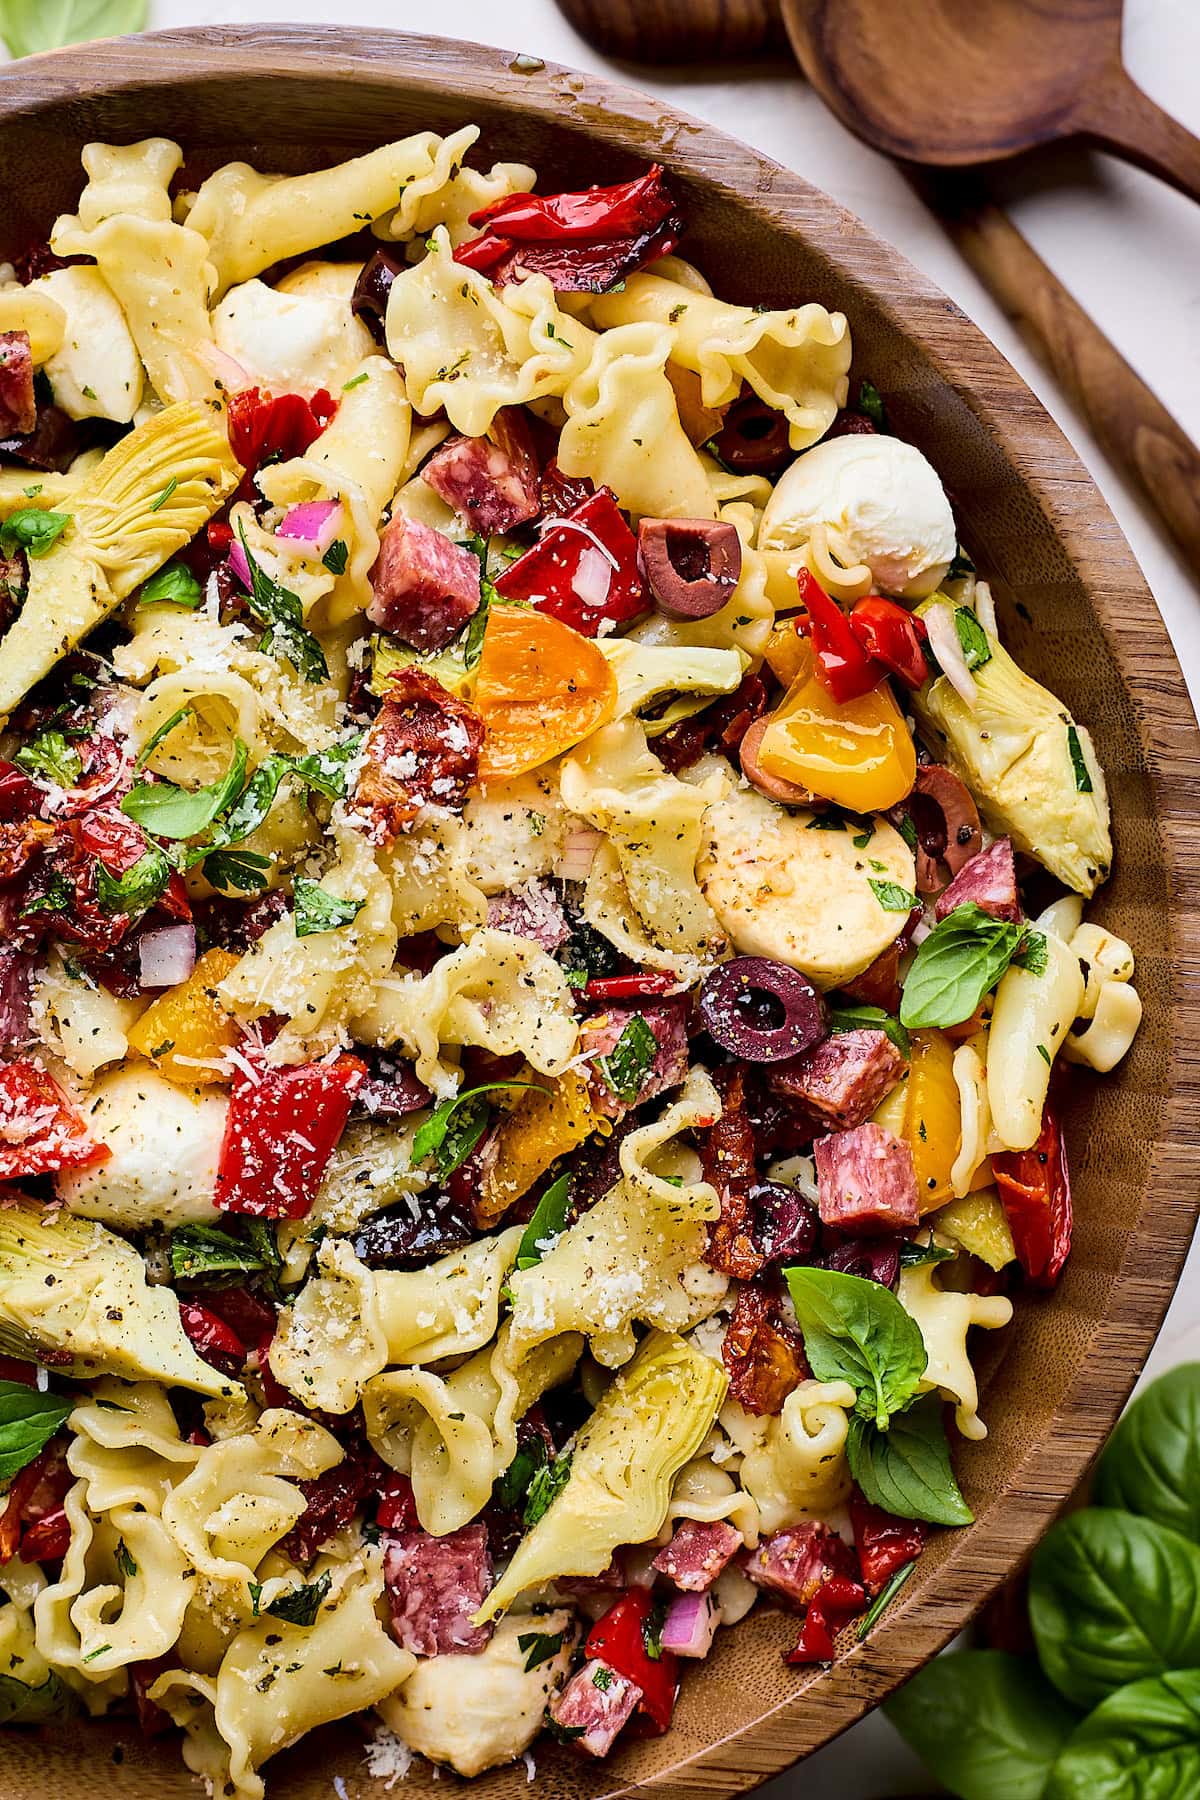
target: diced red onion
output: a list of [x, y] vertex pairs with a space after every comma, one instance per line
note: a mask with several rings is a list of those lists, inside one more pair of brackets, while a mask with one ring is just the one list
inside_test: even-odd
[[688, 1658], [703, 1658], [708, 1654], [720, 1621], [719, 1613], [706, 1592], [685, 1592], [670, 1602], [663, 1624], [661, 1640], [663, 1650]]
[[588, 545], [582, 552], [571, 584], [573, 592], [587, 606], [602, 607], [608, 599], [613, 573], [610, 563], [595, 547]]
[[253, 585], [248, 557], [241, 542], [236, 537], [230, 545], [227, 557], [228, 566], [244, 588], [250, 590]]
[[912, 948], [918, 947], [931, 932], [933, 928], [928, 919], [923, 915], [911, 929], [909, 935], [909, 942]]
[[184, 981], [191, 975], [196, 963], [196, 938], [194, 926], [189, 922], [182, 922], [143, 933], [139, 940], [140, 982], [143, 989], [166, 988]]
[[290, 508], [275, 533], [277, 537], [297, 541], [311, 547], [316, 555], [324, 555], [343, 527], [344, 509], [340, 501], [314, 501], [298, 504]]
[[977, 703], [977, 691], [974, 679], [965, 661], [953, 614], [948, 605], [938, 601], [923, 614], [931, 648], [946, 677], [968, 707], [974, 710]]
[[602, 840], [602, 834], [588, 826], [578, 826], [568, 833], [556, 871], [562, 880], [585, 881], [590, 873], [595, 856]]
[[977, 580], [972, 597], [972, 602], [978, 621], [988, 635], [995, 638], [999, 635], [994, 601], [989, 582]]

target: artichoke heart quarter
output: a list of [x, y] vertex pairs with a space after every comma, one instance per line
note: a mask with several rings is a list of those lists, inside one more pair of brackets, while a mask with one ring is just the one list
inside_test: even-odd
[[604, 1395], [579, 1436], [565, 1485], [523, 1540], [475, 1620], [482, 1624], [492, 1619], [526, 1589], [561, 1577], [600, 1575], [619, 1545], [643, 1543], [655, 1536], [665, 1522], [675, 1475], [699, 1450], [724, 1399], [728, 1381], [724, 1369], [678, 1335], [653, 1331]]
[[31, 559], [29, 589], [18, 616], [0, 644], [0, 719], [6, 717], [24, 696], [118, 604], [172, 556], [183, 549], [235, 489], [242, 473], [229, 445], [223, 410], [202, 402], [184, 402], [164, 409], [128, 434], [91, 470], [69, 501], [72, 524], [47, 555]]

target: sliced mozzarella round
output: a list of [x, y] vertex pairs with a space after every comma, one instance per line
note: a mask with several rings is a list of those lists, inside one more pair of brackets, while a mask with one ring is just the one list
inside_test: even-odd
[[142, 1062], [122, 1068], [99, 1081], [83, 1109], [91, 1132], [112, 1151], [108, 1160], [85, 1168], [61, 1171], [55, 1178], [58, 1194], [71, 1212], [117, 1226], [134, 1228], [158, 1222], [171, 1227], [190, 1222], [216, 1222], [213, 1195], [228, 1105], [227, 1096], [208, 1087], [189, 1090], [169, 1081]]

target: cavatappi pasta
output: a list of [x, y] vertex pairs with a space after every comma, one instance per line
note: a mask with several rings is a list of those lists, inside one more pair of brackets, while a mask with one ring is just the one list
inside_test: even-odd
[[0, 1625], [8, 1722], [137, 1710], [225, 1800], [261, 1800], [274, 1754], [323, 1723], [375, 1709], [374, 1771], [418, 1754], [470, 1776], [525, 1753], [545, 1726], [582, 1756], [605, 1756], [627, 1727], [667, 1730], [681, 1672], [762, 1599], [797, 1613], [796, 1663], [828, 1661], [840, 1628], [891, 1593], [933, 1527], [969, 1524], [945, 1435], [985, 1436], [971, 1332], [1005, 1327], [1015, 1291], [1056, 1282], [1071, 1244], [1070, 1190], [1061, 1119], [1071, 1064], [1106, 1072], [1128, 1051], [1141, 1016], [1131, 947], [1082, 914], [1112, 862], [1105, 779], [1086, 728], [1011, 659], [931, 462], [889, 429], [881, 396], [852, 366], [850, 322], [801, 291], [727, 302], [677, 250], [687, 228], [662, 169], [586, 194], [540, 194], [520, 163], [474, 164], [477, 132], [421, 133], [326, 170], [288, 177], [234, 163], [176, 194], [183, 149], [167, 140], [86, 148], [80, 200], [0, 286]]

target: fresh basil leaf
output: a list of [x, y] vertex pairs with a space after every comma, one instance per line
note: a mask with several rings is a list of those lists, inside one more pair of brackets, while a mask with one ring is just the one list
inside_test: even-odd
[[535, 1435], [519, 1448], [508, 1468], [497, 1480], [494, 1492], [496, 1504], [511, 1511], [522, 1510], [532, 1481], [539, 1470], [546, 1466], [549, 1459], [545, 1439], [540, 1435]]
[[857, 1410], [886, 1430], [890, 1417], [911, 1401], [928, 1360], [918, 1324], [889, 1290], [877, 1282], [837, 1271], [794, 1266], [784, 1272], [805, 1343], [806, 1354], [814, 1376], [820, 1381], [846, 1381], [857, 1391]]
[[526, 1529], [532, 1528], [546, 1513], [553, 1501], [565, 1486], [569, 1478], [573, 1452], [565, 1449], [550, 1462], [536, 1472], [529, 1486], [523, 1518]]
[[327, 1570], [314, 1582], [301, 1585], [277, 1597], [265, 1610], [267, 1614], [291, 1624], [306, 1628], [314, 1625], [322, 1605], [330, 1590], [332, 1583], [331, 1573]]
[[318, 682], [328, 678], [328, 666], [318, 639], [304, 626], [301, 600], [266, 573], [250, 554], [243, 527], [239, 526], [239, 534], [251, 578], [251, 591], [245, 603], [260, 623], [267, 627], [259, 647], [263, 651], [286, 658], [306, 682]]
[[1025, 934], [1025, 926], [994, 919], [972, 901], [956, 908], [935, 926], [919, 947], [904, 984], [900, 1013], [901, 1022], [908, 1028], [957, 1025], [970, 1017], [1007, 969]]
[[1072, 765], [1076, 790], [1081, 793], [1093, 793], [1093, 781], [1084, 756], [1077, 728], [1073, 723], [1067, 726], [1067, 743]]
[[642, 1634], [643, 1644], [647, 1657], [652, 1661], [660, 1661], [663, 1653], [662, 1634], [669, 1602], [663, 1597], [655, 1597], [651, 1610], [645, 1617], [642, 1624]]
[[157, 845], [149, 845], [142, 856], [123, 874], [114, 877], [101, 860], [96, 861], [97, 900], [101, 909], [109, 913], [139, 914], [147, 910], [167, 887], [172, 873], [172, 866], [165, 854]]
[[260, 1602], [264, 1584], [251, 1580], [246, 1583], [252, 1603], [252, 1617], [260, 1617]]
[[51, 1670], [45, 1682], [35, 1687], [25, 1683], [10, 1674], [0, 1674], [0, 1726], [37, 1724], [50, 1720], [61, 1720], [74, 1716], [79, 1709], [79, 1703], [57, 1674]]
[[163, 742], [183, 720], [191, 715], [192, 709], [190, 705], [184, 705], [175, 711], [151, 736], [141, 750], [134, 764], [135, 769], [142, 768], [159, 744]]
[[886, 911], [905, 913], [910, 913], [919, 906], [920, 902], [915, 894], [898, 884], [888, 881], [870, 878], [868, 883], [880, 906]]
[[[506, 1081], [486, 1084], [454, 1095], [438, 1104], [414, 1134], [412, 1146], [412, 1160], [419, 1163], [431, 1155], [436, 1156], [438, 1172], [444, 1176], [452, 1172], [470, 1153], [486, 1125], [488, 1109], [485, 1101], [481, 1109], [474, 1103], [490, 1092], [535, 1087], [539, 1084]], [[460, 1124], [451, 1135], [452, 1123], [460, 1109], [469, 1111], [470, 1123], [465, 1132]], [[461, 1149], [461, 1138], [470, 1134], [470, 1141], [465, 1149]], [[445, 1161], [451, 1154], [456, 1158], [447, 1167]]]
[[866, 850], [872, 841], [874, 833], [873, 827], [866, 830], [852, 839], [853, 844], [856, 849], [862, 850]]
[[128, 1580], [135, 1578], [138, 1572], [138, 1565], [129, 1550], [123, 1538], [118, 1539], [114, 1552], [114, 1561], [120, 1573]]
[[955, 628], [966, 665], [969, 671], [981, 667], [991, 660], [992, 653], [987, 634], [971, 608], [959, 606], [955, 609], [954, 616]]
[[907, 1031], [897, 1018], [878, 1007], [855, 1002], [831, 1005], [828, 1016], [831, 1033], [837, 1034], [861, 1029], [877, 1029], [882, 1031], [906, 1059], [910, 1054], [910, 1041]]
[[173, 605], [188, 610], [196, 610], [203, 601], [203, 586], [189, 568], [179, 562], [172, 562], [165, 565], [146, 581], [141, 588], [138, 603], [139, 608], [165, 604]]
[[490, 605], [495, 593], [492, 583], [485, 578], [481, 583], [481, 604], [468, 622], [463, 637], [463, 667], [469, 671], [476, 667], [481, 657], [485, 633], [490, 612]]
[[517, 1640], [518, 1649], [527, 1654], [524, 1666], [526, 1672], [530, 1672], [557, 1655], [563, 1646], [566, 1631], [560, 1631], [554, 1635], [534, 1632], [519, 1634]]
[[593, 927], [580, 923], [556, 954], [569, 985], [576, 987], [586, 986], [588, 980], [610, 977], [617, 973], [621, 965], [620, 953]]
[[57, 913], [69, 911], [74, 904], [75, 891], [72, 883], [61, 870], [53, 869], [49, 875], [45, 891], [28, 898], [21, 907], [21, 917], [43, 913]]
[[76, 785], [82, 773], [82, 759], [61, 730], [46, 729], [37, 733], [15, 753], [14, 762], [28, 774], [50, 780], [60, 788], [69, 789]]
[[932, 1393], [892, 1419], [884, 1432], [869, 1419], [858, 1414], [850, 1419], [847, 1441], [847, 1456], [852, 1475], [868, 1501], [898, 1516], [950, 1527], [972, 1523], [973, 1517], [954, 1478], [938, 1395]]
[[1091, 1707], [1128, 1682], [1164, 1675], [1171, 1669], [1200, 1665], [1200, 1549], [1172, 1529], [1123, 1511], [1092, 1507], [1058, 1521], [1034, 1554], [1030, 1585], [1030, 1618], [1042, 1666], [1058, 1690], [1079, 1706]]
[[570, 1208], [570, 1176], [564, 1174], [543, 1193], [521, 1239], [515, 1263], [516, 1269], [526, 1269], [540, 1262], [545, 1252], [543, 1247], [563, 1233]]
[[14, 58], [100, 37], [125, 35], [144, 29], [147, 19], [147, 0], [0, 0], [0, 34]]
[[364, 904], [364, 900], [349, 900], [340, 898], [330, 893], [314, 881], [296, 876], [293, 885], [295, 936], [300, 938], [338, 929], [352, 922]]
[[39, 559], [47, 554], [70, 523], [71, 515], [34, 508], [24, 508], [11, 513], [0, 528], [0, 553], [10, 556], [19, 548], [24, 550], [30, 558]]
[[598, 1070], [610, 1090], [627, 1105], [635, 1104], [646, 1077], [658, 1054], [658, 1042], [652, 1029], [642, 1015], [636, 1013], [628, 1020], [612, 1050], [597, 1059]]
[[1077, 1728], [1056, 1761], [1044, 1791], [1045, 1800], [1181, 1800], [1200, 1793], [1200, 1670], [1190, 1669], [1130, 1684], [1108, 1697]]
[[939, 1783], [963, 1800], [1041, 1800], [1048, 1777], [1077, 1721], [1077, 1715], [1062, 1701], [1042, 1675], [1034, 1659], [1014, 1656], [996, 1650], [970, 1649], [935, 1658], [884, 1703], [884, 1713]]
[[918, 846], [918, 841], [915, 826], [910, 815], [906, 812], [900, 815], [896, 823], [896, 828], [903, 840], [910, 849], [915, 852]]
[[270, 859], [254, 853], [231, 850], [222, 850], [207, 856], [203, 863], [204, 874], [212, 886], [219, 890], [232, 889], [245, 892], [257, 892], [266, 886], [266, 873], [270, 868]]
[[917, 1562], [915, 1558], [896, 1569], [875, 1597], [870, 1606], [859, 1622], [856, 1631], [857, 1642], [863, 1642], [915, 1571]]
[[274, 1223], [269, 1220], [244, 1216], [241, 1221], [241, 1228], [248, 1243], [257, 1256], [269, 1279], [275, 1280], [282, 1271], [282, 1256]]
[[255, 771], [223, 818], [207, 849], [198, 850], [196, 860], [213, 849], [225, 849], [251, 835], [264, 821], [275, 799], [281, 783], [291, 766], [284, 755], [272, 755], [265, 759]]
[[48, 1392], [44, 1393], [18, 1382], [0, 1380], [0, 1480], [8, 1480], [33, 1460], [61, 1427], [72, 1410], [75, 1402]]
[[954, 1260], [957, 1253], [953, 1249], [931, 1243], [924, 1244], [905, 1239], [900, 1248], [900, 1265], [901, 1269], [924, 1266]]
[[946, 577], [946, 581], [963, 579], [976, 573], [976, 567], [970, 555], [962, 546], [958, 545]]
[[252, 1273], [265, 1267], [264, 1259], [255, 1248], [219, 1227], [196, 1224], [179, 1227], [171, 1236], [169, 1252], [173, 1277], [178, 1280], [195, 1281], [235, 1273]]
[[350, 766], [361, 750], [365, 733], [359, 732], [349, 738], [308, 755], [288, 759], [289, 767], [307, 786], [335, 799], [345, 795]]
[[886, 433], [888, 429], [885, 406], [878, 388], [868, 379], [864, 378], [860, 383], [858, 398], [858, 412], [870, 420], [878, 432]]
[[137, 784], [121, 803], [121, 810], [154, 836], [171, 840], [186, 840], [203, 832], [241, 794], [248, 758], [247, 746], [238, 738], [229, 767], [219, 780], [197, 790], [187, 790], [165, 781]]
[[1094, 1499], [1100, 1506], [1125, 1510], [1149, 1518], [1200, 1544], [1200, 1362], [1177, 1366], [1153, 1382], [1124, 1414], [1100, 1459], [1096, 1473]]
[[328, 547], [322, 558], [323, 566], [337, 577], [345, 572], [348, 562], [348, 545], [343, 539], [335, 539]]
[[1037, 931], [1028, 931], [1012, 959], [1014, 965], [1037, 977], [1044, 975], [1048, 965], [1048, 948], [1045, 934]]

